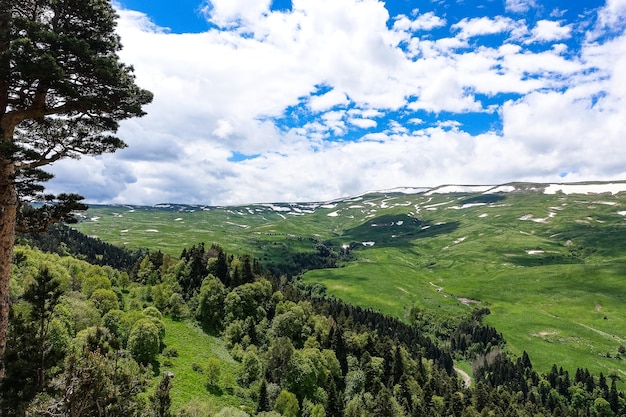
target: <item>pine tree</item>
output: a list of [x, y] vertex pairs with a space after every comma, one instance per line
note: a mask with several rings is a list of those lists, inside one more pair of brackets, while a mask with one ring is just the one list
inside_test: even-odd
[[[136, 86], [132, 68], [119, 62], [118, 52], [121, 48], [119, 36], [115, 32], [116, 14], [109, 0], [0, 0], [0, 357], [4, 356], [9, 308], [9, 283], [15, 231], [44, 230], [50, 223], [70, 219], [70, 211], [86, 207], [80, 203], [81, 197], [73, 194], [45, 195], [41, 184], [52, 177], [41, 168], [61, 159], [112, 152], [126, 145], [112, 134], [117, 130], [119, 120], [143, 115], [142, 105], [151, 102], [152, 94]], [[34, 199], [47, 203], [36, 209], [27, 204]], [[3, 364], [0, 368], [0, 380], [4, 373]]]
[[46, 369], [50, 367], [50, 360], [54, 361], [61, 358], [54, 358], [55, 352], [47, 346], [48, 342], [49, 327], [53, 311], [59, 300], [59, 298], [62, 294], [59, 281], [53, 277], [47, 267], [43, 267], [38, 273], [33, 284], [27, 290], [24, 294], [24, 299], [32, 305], [31, 316], [31, 320], [37, 324], [36, 342], [37, 346], [37, 364], [38, 368], [37, 383], [38, 388], [44, 387], [46, 380]]
[[257, 406], [257, 413], [266, 412], [272, 411], [269, 402], [267, 390], [267, 383], [265, 379], [263, 379], [260, 386], [258, 401]]
[[155, 393], [151, 396], [152, 408], [155, 417], [172, 417], [172, 414], [170, 410], [171, 402], [170, 392], [172, 387], [172, 379], [174, 378], [174, 374], [170, 372], [164, 372], [163, 376], [156, 389]]
[[335, 324], [331, 329], [330, 340], [331, 338], [331, 348], [335, 353], [340, 365], [343, 377], [347, 374], [348, 370], [347, 351], [343, 334], [339, 326]]
[[343, 404], [335, 383], [331, 376], [328, 380], [326, 387], [327, 399], [326, 413], [327, 417], [343, 417]]

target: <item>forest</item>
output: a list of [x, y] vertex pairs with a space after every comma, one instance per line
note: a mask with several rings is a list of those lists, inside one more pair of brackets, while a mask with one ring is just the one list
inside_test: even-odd
[[[350, 304], [330, 296], [321, 284], [305, 284], [299, 273], [306, 269], [335, 267], [349, 253], [331, 250], [322, 240], [313, 253], [298, 252], [266, 266], [259, 259], [275, 259], [280, 252], [252, 255], [226, 252], [221, 244], [192, 243], [177, 256], [157, 250], [130, 251], [93, 239], [63, 225], [39, 235], [54, 223], [72, 221], [74, 211], [86, 209], [79, 194], [48, 194], [43, 184], [54, 176], [43, 169], [62, 159], [102, 155], [127, 146], [116, 134], [120, 121], [145, 115], [144, 107], [152, 101], [152, 93], [136, 85], [133, 67], [120, 62], [121, 40], [115, 31], [117, 14], [109, 0], [0, 1], [0, 359], [0, 415], [23, 417], [215, 417], [516, 416], [625, 416], [626, 402], [619, 374], [595, 374], [584, 367], [571, 374], [556, 363], [548, 373], [535, 371], [529, 354], [511, 355], [503, 335], [482, 321], [491, 313], [486, 306], [473, 306], [461, 314], [443, 318], [432, 310], [415, 307], [406, 319]], [[400, 236], [407, 240], [432, 225], [403, 218], [391, 224], [412, 226]], [[454, 230], [460, 223], [435, 222], [425, 236]], [[354, 225], [350, 232], [356, 243], [376, 224]], [[580, 250], [575, 259], [591, 254]], [[380, 242], [392, 242], [396, 234]]]
[[[320, 285], [304, 285], [296, 278], [272, 274], [252, 256], [227, 254], [218, 244], [197, 244], [185, 249], [178, 258], [158, 252], [145, 252], [129, 268], [115, 268], [101, 261], [99, 266], [81, 259], [100, 246], [83, 235], [83, 254], [71, 255], [66, 244], [46, 246], [63, 254], [41, 252], [34, 244], [56, 239], [48, 237], [32, 240], [21, 236], [15, 249], [11, 280], [11, 308], [1, 405], [2, 415], [31, 416], [259, 416], [313, 417], [317, 416], [614, 416], [626, 414], [626, 398], [618, 387], [619, 375], [594, 375], [581, 367], [573, 376], [556, 364], [549, 373], [537, 373], [528, 354], [512, 357], [501, 334], [481, 321], [490, 310], [478, 307], [453, 322], [441, 323], [425, 311], [416, 311], [409, 322], [346, 303], [328, 296]], [[182, 352], [165, 343], [169, 323], [196, 323], [203, 332], [222, 341], [235, 366], [213, 358], [190, 364], [185, 372], [171, 372], [171, 365]], [[172, 394], [188, 373], [202, 380], [197, 389], [212, 398], [232, 398], [231, 404], [219, 407], [207, 402], [174, 400]], [[455, 371], [455, 360], [472, 362], [472, 379], [468, 384]]]

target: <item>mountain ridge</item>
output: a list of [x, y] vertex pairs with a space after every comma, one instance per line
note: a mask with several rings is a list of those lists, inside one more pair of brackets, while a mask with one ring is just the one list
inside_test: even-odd
[[616, 194], [620, 192], [626, 192], [626, 180], [613, 180], [609, 181], [549, 182], [545, 183], [516, 181], [499, 184], [443, 184], [432, 187], [426, 186], [422, 187], [400, 186], [392, 188], [366, 191], [358, 194], [335, 198], [329, 200], [293, 201], [257, 202], [225, 205], [221, 204], [213, 205], [209, 204], [173, 202], [165, 202], [148, 205], [120, 203], [106, 203], [88, 204], [95, 207], [159, 208], [186, 207], [203, 208], [207, 209], [256, 206], [285, 205], [295, 205], [299, 206], [310, 205], [323, 205], [349, 201], [356, 198], [360, 198], [370, 195], [390, 194], [411, 195], [422, 194], [426, 195], [439, 194], [467, 194], [476, 193], [491, 194], [515, 192], [541, 191], [545, 194], [553, 194], [560, 191], [566, 194], [581, 194], [585, 195], [600, 194]]

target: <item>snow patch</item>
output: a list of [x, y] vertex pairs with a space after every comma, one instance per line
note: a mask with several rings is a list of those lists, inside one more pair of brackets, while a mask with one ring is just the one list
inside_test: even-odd
[[335, 211], [335, 212], [328, 213], [327, 216], [331, 217], [335, 217], [339, 216], [339, 211]]
[[480, 218], [484, 218], [488, 216], [488, 214], [486, 213], [484, 213], [478, 216]]
[[545, 252], [542, 250], [526, 250], [527, 254], [532, 255], [541, 254]]
[[485, 204], [487, 203], [467, 203], [469, 204], [464, 204], [461, 206], [453, 206], [447, 208], [457, 210], [474, 207], [487, 205]]
[[513, 186], [509, 185], [503, 185], [496, 187], [489, 190], [483, 193], [485, 194], [504, 193], [513, 192], [517, 189]]
[[545, 194], [555, 194], [560, 191], [566, 194], [596, 194], [607, 193], [616, 194], [620, 192], [626, 191], [626, 183], [608, 183], [604, 184], [551, 184], [546, 187], [544, 191]]
[[448, 185], [433, 189], [425, 193], [424, 195], [429, 196], [435, 194], [461, 193], [472, 193], [485, 192], [489, 190], [494, 187], [491, 185], [484, 186], [470, 185]]
[[362, 242], [362, 245], [367, 247], [374, 246], [375, 244], [375, 242], [371, 241], [367, 242]]
[[174, 219], [174, 221], [181, 221], [184, 219], [182, 218], [178, 218]]
[[156, 229], [146, 229], [145, 232], [156, 233], [160, 232]]

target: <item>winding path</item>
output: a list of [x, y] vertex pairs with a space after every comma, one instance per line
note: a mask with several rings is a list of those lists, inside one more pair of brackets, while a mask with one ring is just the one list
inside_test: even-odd
[[460, 375], [463, 380], [464, 386], [468, 389], [471, 384], [471, 378], [466, 372], [461, 369], [457, 367], [454, 367], [454, 370]]

